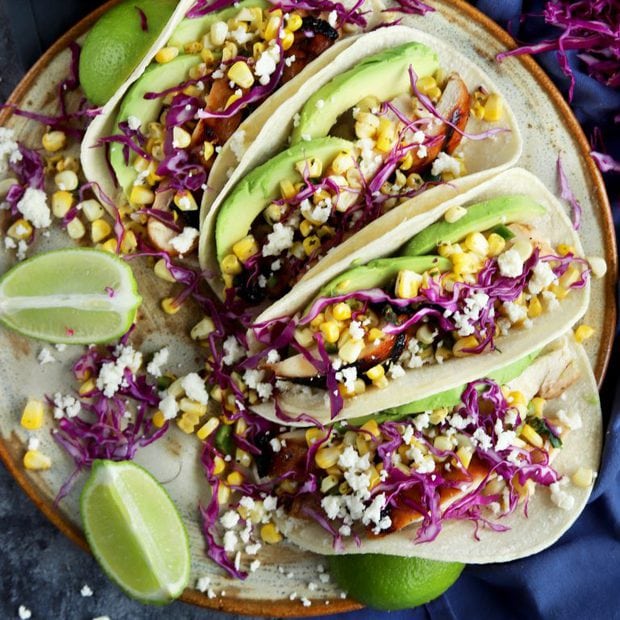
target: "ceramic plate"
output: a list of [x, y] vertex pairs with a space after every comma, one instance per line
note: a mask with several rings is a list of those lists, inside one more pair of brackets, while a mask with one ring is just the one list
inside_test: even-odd
[[[437, 12], [412, 18], [410, 24], [452, 43], [458, 50], [483, 68], [507, 98], [519, 120], [525, 147], [519, 165], [532, 171], [557, 195], [556, 160], [560, 153], [572, 188], [583, 208], [582, 240], [587, 256], [604, 256], [609, 264], [606, 278], [592, 282], [592, 302], [584, 322], [595, 327], [597, 336], [585, 344], [599, 383], [603, 376], [611, 348], [615, 318], [614, 284], [616, 279], [616, 248], [609, 206], [600, 174], [588, 154], [588, 142], [566, 103], [538, 65], [529, 57], [511, 58], [498, 65], [493, 59], [497, 53], [515, 45], [511, 38], [500, 28], [462, 0], [431, 1]], [[279, 616], [305, 616], [359, 609], [357, 602], [344, 598], [333, 584], [320, 582], [321, 558], [284, 545], [262, 547], [259, 557], [263, 566], [243, 583], [227, 578], [205, 556], [197, 509], [198, 502], [207, 500], [209, 491], [197, 463], [198, 441], [173, 428], [164, 440], [143, 451], [138, 459], [163, 482], [181, 509], [191, 535], [193, 578], [208, 575], [217, 597], [211, 598], [189, 588], [183, 597], [186, 602], [236, 613]], [[81, 546], [86, 547], [80, 528], [78, 505], [79, 487], [58, 506], [53, 505], [55, 494], [72, 469], [67, 457], [61, 452], [47, 432], [39, 431], [43, 451], [51, 456], [55, 465], [46, 473], [33, 475], [24, 471], [21, 463], [28, 435], [19, 425], [19, 415], [27, 398], [71, 389], [66, 367], [81, 354], [77, 346], [55, 354], [61, 363], [39, 365], [35, 359], [43, 345], [2, 330], [0, 334], [0, 375], [3, 381], [0, 396], [0, 457], [21, 486], [50, 520]], [[170, 294], [146, 264], [134, 260], [133, 266], [145, 301], [133, 341], [145, 354], [169, 345], [179, 373], [188, 372], [200, 364], [200, 352], [178, 335], [187, 333], [197, 318], [188, 306], [173, 316], [163, 315], [158, 305], [161, 298]], [[108, 3], [62, 37], [27, 74], [11, 97], [10, 104], [54, 114], [57, 85], [67, 75], [70, 58], [66, 45], [84, 35], [97, 17], [114, 3]], [[33, 147], [39, 146], [43, 127], [5, 112], [0, 115], [0, 124], [14, 127], [20, 140]], [[67, 236], [52, 235], [38, 243], [35, 252], [67, 244]], [[0, 256], [0, 272], [9, 266], [8, 256]], [[301, 605], [301, 596], [312, 600], [310, 608]], [[316, 584], [316, 590], [308, 589], [310, 583]]]

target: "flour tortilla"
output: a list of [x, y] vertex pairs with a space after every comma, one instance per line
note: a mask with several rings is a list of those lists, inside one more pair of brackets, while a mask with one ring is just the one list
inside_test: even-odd
[[[465, 207], [493, 198], [517, 193], [533, 198], [546, 209], [546, 213], [528, 221], [539, 236], [555, 246], [561, 243], [572, 245], [578, 256], [583, 256], [582, 245], [561, 204], [533, 174], [521, 169], [512, 169], [440, 205], [428, 208], [426, 212], [386, 227], [383, 235], [372, 237], [367, 230], [363, 230], [364, 248], [323, 271], [311, 281], [301, 283], [257, 318], [256, 324], [286, 316], [292, 316], [303, 311], [324, 284], [349, 268], [354, 261], [362, 265], [372, 259], [391, 256], [414, 235], [442, 217], [447, 210], [455, 206]], [[580, 289], [575, 289], [553, 309], [532, 320], [532, 328], [512, 328], [508, 334], [495, 339], [496, 351], [468, 357], [451, 359], [443, 363], [407, 370], [403, 377], [392, 379], [384, 390], [369, 385], [364, 394], [345, 399], [343, 409], [335, 420], [365, 416], [429, 396], [437, 392], [438, 386], [444, 391], [470, 382], [529, 354], [559, 337], [584, 315], [589, 303], [590, 289], [589, 284]], [[304, 394], [287, 392], [280, 396], [280, 406], [292, 419], [305, 412], [320, 422], [329, 423], [331, 418], [325, 390], [314, 389]], [[279, 423], [273, 401], [256, 405], [254, 409], [259, 415]], [[309, 422], [288, 422], [292, 425], [308, 427]]]
[[[474, 525], [466, 521], [447, 521], [436, 539], [432, 542], [416, 544], [414, 540], [418, 526], [413, 524], [397, 532], [380, 537], [371, 537], [362, 533], [359, 547], [352, 541], [345, 541], [343, 553], [373, 553], [424, 558], [443, 561], [456, 561], [472, 564], [480, 564], [509, 561], [535, 554], [552, 545], [575, 521], [586, 505], [592, 488], [580, 488], [570, 483], [562, 490], [575, 499], [571, 510], [564, 510], [553, 504], [548, 489], [539, 487], [529, 501], [527, 518], [523, 513], [523, 506], [518, 507], [515, 512], [497, 521], [510, 529], [504, 532], [496, 532], [482, 526], [478, 531], [479, 541], [474, 536]], [[547, 401], [545, 411], [550, 413], [561, 409], [577, 411], [580, 415], [582, 427], [569, 432], [563, 440], [563, 445], [552, 465], [560, 475], [570, 476], [580, 467], [598, 470], [602, 447], [602, 418], [597, 385], [584, 350], [570, 336], [555, 342], [542, 353], [522, 375], [509, 383], [510, 388], [523, 390], [527, 399], [536, 394], [541, 383], [551, 376], [559, 358], [569, 356], [580, 375], [579, 379], [565, 391], [566, 397]], [[333, 548], [331, 535], [316, 523], [296, 518], [281, 517], [278, 524], [289, 540], [306, 550], [324, 555], [339, 553]]]
[[[457, 72], [471, 91], [482, 85], [489, 93], [500, 91], [480, 68], [447, 44], [431, 35], [406, 25], [415, 22], [410, 16], [403, 16], [400, 25], [383, 28], [364, 34], [353, 41], [333, 59], [322, 56], [318, 62], [324, 67], [310, 79], [299, 82], [297, 92], [276, 109], [270, 101], [264, 124], [245, 153], [234, 172], [210, 207], [204, 202], [199, 252], [201, 267], [214, 276], [208, 280], [215, 292], [223, 299], [224, 289], [216, 256], [215, 229], [219, 208], [227, 195], [245, 174], [286, 148], [292, 131], [294, 117], [301, 109], [309, 97], [333, 78], [358, 64], [367, 57], [408, 42], [417, 41], [426, 45], [438, 54], [440, 66], [448, 73]], [[303, 276], [302, 281], [308, 281], [353, 253], [363, 249], [369, 238], [373, 238], [397, 222], [434, 207], [515, 164], [519, 159], [522, 148], [522, 140], [517, 121], [508, 101], [504, 100], [504, 112], [502, 120], [492, 126], [510, 130], [483, 141], [463, 140], [458, 149], [462, 153], [468, 174], [449, 183], [429, 189], [383, 216], [331, 251], [316, 265]], [[475, 134], [482, 131], [483, 123], [471, 116], [465, 131]], [[228, 144], [223, 148], [223, 154], [230, 148]]]

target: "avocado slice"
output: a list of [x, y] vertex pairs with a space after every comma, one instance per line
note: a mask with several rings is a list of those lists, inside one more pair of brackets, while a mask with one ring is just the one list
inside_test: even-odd
[[321, 161], [324, 170], [340, 151], [350, 151], [354, 145], [345, 140], [329, 137], [296, 145], [282, 152], [250, 172], [235, 187], [222, 203], [217, 216], [215, 232], [216, 249], [218, 262], [225, 256], [231, 253], [233, 244], [243, 238], [249, 231], [254, 220], [270, 202], [280, 197], [280, 182], [287, 180], [297, 184], [302, 178], [295, 168], [295, 164], [309, 158], [315, 158]]
[[409, 67], [412, 66], [418, 77], [430, 76], [439, 68], [438, 55], [425, 45], [413, 41], [369, 57], [353, 68], [339, 75], [326, 84], [310, 97], [302, 109], [297, 127], [293, 130], [291, 143], [296, 144], [304, 138], [314, 139], [328, 135], [340, 115], [353, 107], [367, 97], [375, 97], [382, 101], [388, 101], [400, 94], [410, 91]]
[[[348, 420], [348, 425], [360, 426], [372, 419], [380, 423], [386, 421], [395, 421], [411, 415], [444, 407], [454, 407], [460, 402], [462, 393], [466, 386], [462, 385], [398, 407], [387, 409], [377, 414]], [[504, 367], [491, 372], [487, 377], [501, 385], [507, 383], [521, 375], [532, 363], [541, 352], [538, 350]]]
[[251, 8], [256, 7], [263, 9], [271, 6], [264, 0], [244, 0], [240, 2], [235, 2], [234, 6], [199, 17], [192, 19], [187, 18], [180, 22], [172, 34], [170, 39], [167, 45], [177, 47], [182, 51], [185, 45], [197, 41], [201, 41], [203, 35], [208, 33], [212, 24], [219, 21], [226, 21], [231, 18], [236, 16], [242, 8], [247, 7]]
[[490, 199], [467, 208], [467, 213], [456, 222], [450, 223], [442, 219], [429, 226], [411, 239], [405, 246], [402, 253], [408, 256], [419, 256], [433, 251], [441, 243], [456, 243], [463, 239], [472, 232], [489, 230], [494, 227], [514, 222], [523, 222], [545, 214], [546, 209], [530, 197], [521, 195], [509, 195]]
[[420, 273], [436, 267], [441, 273], [452, 269], [452, 262], [447, 258], [431, 255], [419, 257], [397, 257], [376, 259], [362, 266], [357, 266], [344, 272], [322, 287], [316, 298], [329, 298], [347, 294], [354, 291], [366, 290], [383, 286], [395, 279], [401, 270], [408, 270]]
[[[187, 80], [190, 69], [202, 61], [199, 55], [183, 55], [165, 64], [155, 64], [149, 67], [145, 72], [133, 85], [124, 97], [117, 116], [114, 133], [120, 133], [119, 123], [133, 116], [140, 119], [142, 131], [148, 122], [157, 121], [162, 108], [162, 98], [150, 99], [145, 99], [144, 95], [149, 92], [160, 92], [178, 85]], [[109, 150], [109, 161], [116, 175], [120, 187], [128, 194], [138, 174], [131, 165], [131, 156], [129, 166], [125, 163], [123, 152], [123, 145], [119, 143], [111, 143]]]

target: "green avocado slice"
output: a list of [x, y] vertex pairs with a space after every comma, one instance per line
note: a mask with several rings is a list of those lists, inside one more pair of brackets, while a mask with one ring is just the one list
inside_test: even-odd
[[[396, 421], [411, 415], [444, 407], [454, 407], [460, 402], [462, 393], [466, 386], [462, 385], [398, 407], [387, 409], [375, 415], [370, 415], [353, 419], [347, 421], [349, 425], [360, 426], [372, 419], [380, 423], [386, 421]], [[538, 350], [504, 367], [491, 372], [486, 377], [501, 385], [507, 383], [521, 375], [532, 363], [541, 352]]]
[[280, 182], [287, 180], [296, 183], [302, 179], [294, 164], [309, 158], [315, 158], [321, 161], [324, 169], [342, 151], [350, 151], [354, 145], [345, 140], [330, 137], [313, 141], [300, 143], [282, 152], [250, 172], [235, 187], [222, 203], [217, 216], [215, 231], [215, 239], [218, 262], [232, 251], [232, 246], [247, 234], [256, 218], [270, 202], [280, 197]]
[[489, 230], [493, 227], [515, 222], [524, 222], [545, 214], [547, 209], [528, 196], [516, 195], [509, 195], [491, 199], [468, 207], [465, 215], [455, 222], [449, 223], [442, 218], [413, 237], [405, 246], [402, 253], [408, 256], [417, 256], [432, 252], [441, 243], [457, 243], [472, 232]]
[[208, 33], [212, 24], [219, 21], [226, 21], [231, 18], [236, 16], [242, 8], [247, 7], [251, 8], [256, 7], [263, 9], [270, 5], [264, 0], [243, 0], [226, 9], [207, 14], [201, 17], [190, 19], [187, 18], [180, 22], [172, 34], [170, 39], [168, 45], [177, 47], [182, 51], [185, 45], [197, 41], [201, 41], [202, 37]]
[[398, 95], [410, 91], [409, 66], [413, 68], [418, 77], [430, 76], [439, 68], [438, 55], [425, 45], [413, 42], [389, 49], [369, 57], [353, 68], [339, 75], [326, 84], [310, 97], [300, 112], [299, 122], [293, 131], [291, 144], [295, 144], [304, 139], [314, 139], [328, 135], [340, 115], [368, 97], [375, 97], [382, 101], [389, 101]]
[[[163, 98], [147, 99], [143, 98], [147, 92], [160, 92], [173, 87], [182, 83], [187, 79], [190, 69], [202, 61], [199, 55], [183, 55], [165, 64], [155, 64], [148, 68], [142, 76], [136, 81], [123, 98], [117, 117], [113, 134], [121, 133], [118, 127], [120, 122], [125, 121], [132, 116], [140, 119], [143, 132], [148, 123], [157, 120], [163, 106]], [[123, 153], [123, 145], [119, 143], [111, 143], [109, 150], [109, 160], [121, 187], [127, 196], [138, 174], [131, 164], [126, 165]]]
[[347, 294], [354, 291], [366, 290], [378, 287], [382, 287], [393, 281], [401, 270], [408, 270], [420, 273], [436, 267], [441, 272], [449, 271], [453, 266], [449, 259], [437, 256], [381, 258], [371, 261], [365, 265], [354, 267], [344, 272], [322, 287], [317, 297], [329, 298]]

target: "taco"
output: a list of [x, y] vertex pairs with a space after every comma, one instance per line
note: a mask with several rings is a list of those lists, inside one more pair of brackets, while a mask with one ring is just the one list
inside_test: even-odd
[[[464, 384], [528, 354], [561, 335], [583, 316], [588, 306], [590, 270], [578, 238], [560, 204], [532, 174], [515, 168], [422, 215], [411, 218], [365, 246], [370, 262], [345, 261], [333, 268], [340, 274], [321, 286], [320, 277], [299, 286], [257, 318], [248, 336], [253, 354], [245, 363], [273, 386], [272, 398], [255, 406], [256, 413], [269, 419], [300, 425], [359, 417], [426, 397], [437, 391]], [[524, 193], [514, 195], [515, 187]]]
[[[149, 241], [159, 249], [175, 254], [177, 249], [169, 243], [187, 223], [197, 226], [199, 209], [204, 193], [206, 205], [224, 184], [272, 110], [288, 99], [320, 66], [336, 57], [353, 39], [343, 31], [361, 21], [358, 12], [348, 12], [342, 7], [332, 13], [320, 2], [286, 12], [266, 0], [245, 0], [237, 3], [215, 3], [227, 7], [217, 10], [203, 4], [183, 1], [140, 67], [91, 124], [83, 142], [82, 159], [87, 178], [98, 183], [101, 191], [119, 205], [128, 204], [131, 209], [150, 209], [160, 211], [148, 220]], [[271, 96], [271, 101], [265, 108], [261, 105]]]
[[269, 485], [281, 509], [278, 525], [289, 541], [318, 554], [375, 553], [474, 563], [504, 562], [537, 553], [555, 542], [577, 518], [588, 500], [599, 463], [602, 443], [602, 419], [596, 383], [583, 348], [567, 337], [553, 343], [538, 355], [502, 369], [494, 378], [485, 378], [414, 404], [399, 412], [387, 412], [367, 420], [351, 420], [348, 424], [285, 431], [269, 441], [261, 483]]
[[252, 307], [280, 297], [301, 279], [308, 279], [363, 246], [385, 228], [385, 218], [399, 220], [449, 198], [498, 171], [515, 163], [521, 151], [521, 138], [512, 111], [483, 72], [444, 43], [427, 34], [401, 25], [386, 27], [361, 36], [304, 84], [303, 89], [271, 114], [251, 150], [206, 215], [200, 239], [200, 258], [212, 286], [221, 297], [236, 297]]

